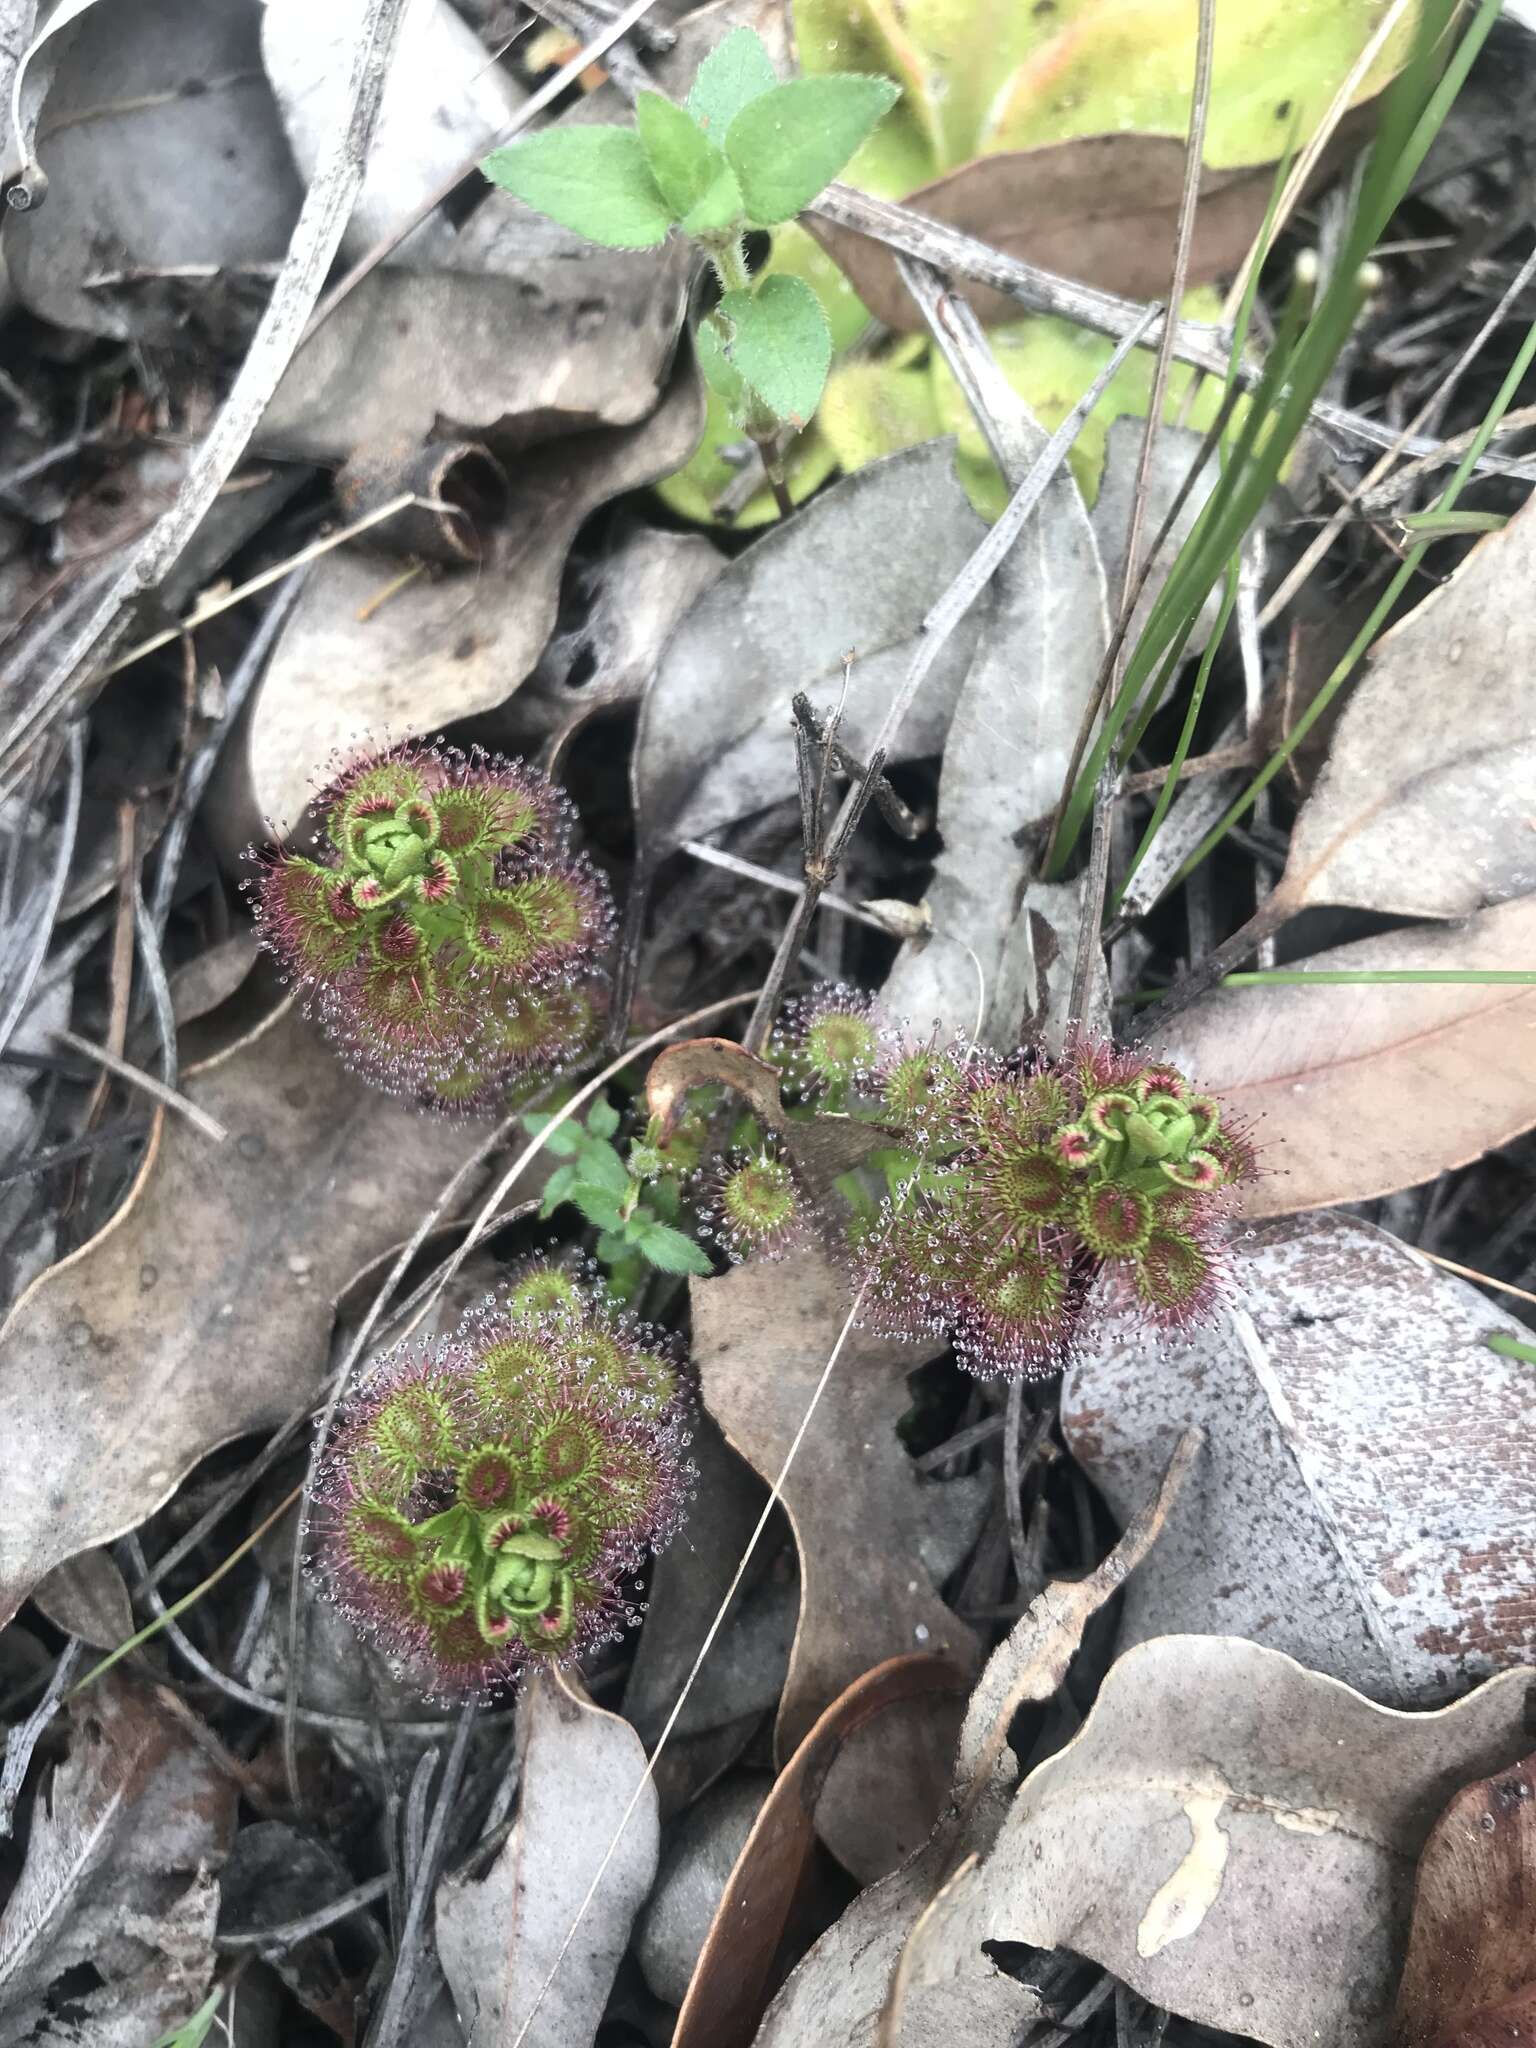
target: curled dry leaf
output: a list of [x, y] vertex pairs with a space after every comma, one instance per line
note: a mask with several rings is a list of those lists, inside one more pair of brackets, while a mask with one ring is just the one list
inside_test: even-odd
[[[909, 1401], [905, 1378], [935, 1351], [856, 1330], [849, 1332], [828, 1387], [785, 1482], [782, 1495], [801, 1558], [801, 1615], [776, 1726], [776, 1750], [786, 1759], [830, 1702], [871, 1667], [916, 1648], [948, 1655], [968, 1674], [978, 1663], [977, 1637], [939, 1598], [922, 1557], [948, 1489], [920, 1479], [894, 1430]], [[850, 1316], [850, 1294], [844, 1278], [817, 1254], [806, 1250], [782, 1262], [741, 1265], [721, 1279], [692, 1283], [693, 1343], [706, 1405], [734, 1447], [770, 1482], [776, 1479], [821, 1373]], [[954, 1718], [921, 1712], [887, 1716], [844, 1767], [843, 1795], [821, 1819], [824, 1840], [855, 1874], [869, 1878], [895, 1866], [930, 1830], [946, 1786]]]
[[464, 2028], [472, 2040], [512, 2044], [529, 2018], [602, 1861], [617, 1835], [617, 1846], [575, 1940], [554, 1975], [529, 2038], [546, 2048], [591, 2048], [633, 1921], [655, 1878], [660, 1834], [654, 1791], [648, 1786], [620, 1834], [618, 1829], [645, 1770], [645, 1752], [633, 1729], [617, 1716], [597, 1708], [558, 1674], [544, 1674], [529, 1685], [519, 1716], [520, 1804], [512, 1834], [484, 1876], [450, 1874], [436, 1889], [437, 1949]]
[[1459, 1790], [1434, 1825], [1419, 1860], [1407, 1956], [1398, 1993], [1393, 2036], [1394, 2048], [1506, 2048], [1532, 2038], [1536, 2027], [1536, 1757], [1528, 1756], [1514, 1767]]
[[70, 1701], [69, 1752], [33, 1809], [25, 1862], [0, 1919], [0, 2042], [9, 2048], [46, 2041], [50, 2048], [144, 2048], [187, 2017], [206, 1997], [214, 1969], [213, 1935], [219, 1900], [218, 1874], [234, 1833], [236, 1791], [157, 1693], [115, 1672]]
[[699, 1038], [667, 1047], [654, 1059], [647, 1078], [647, 1107], [661, 1121], [663, 1134], [669, 1134], [684, 1111], [690, 1090], [720, 1084], [740, 1095], [760, 1121], [778, 1135], [811, 1186], [820, 1189], [863, 1162], [874, 1151], [891, 1142], [892, 1134], [882, 1126], [843, 1115], [820, 1114], [808, 1119], [790, 1118], [781, 1101], [779, 1070], [733, 1041], [721, 1038]]
[[[654, 858], [790, 796], [797, 789], [790, 700], [800, 690], [822, 706], [841, 699], [843, 656], [852, 655], [843, 732], [847, 745], [867, 744], [912, 658], [924, 617], [984, 537], [984, 529], [955, 475], [952, 442], [930, 442], [875, 463], [833, 486], [738, 557], [687, 613], [665, 650], [641, 711], [632, 764], [638, 837]], [[984, 596], [950, 636], [895, 740], [899, 759], [939, 753], [988, 603]]]
[[1524, 1722], [1531, 1674], [1508, 1672], [1457, 1704], [1432, 1713], [1397, 1714], [1273, 1651], [1234, 1637], [1167, 1636], [1135, 1647], [1113, 1665], [1080, 1734], [1025, 1779], [989, 1854], [950, 1883], [923, 1934], [960, 1949], [1000, 1940], [1069, 1947], [1111, 1971], [1145, 1999], [1196, 2022], [1281, 2048], [1315, 2048], [1318, 2041], [1384, 2048], [1416, 1857], [1447, 1792], [1473, 1774], [1503, 1767], [1529, 1747]]
[[1242, 1243], [1238, 1298], [1183, 1344], [1149, 1361], [1144, 1334], [1112, 1321], [1072, 1361], [1063, 1387], [1062, 1424], [1074, 1453], [1117, 1512], [1141, 1499], [1181, 1423], [1203, 1425], [1211, 1447], [1152, 1560], [1127, 1591], [1122, 1644], [1200, 1628], [1255, 1638], [1396, 1707], [1435, 1704], [1508, 1664], [1536, 1661], [1536, 1530], [1530, 1506], [1536, 1484], [1529, 1367], [1487, 1349], [1489, 1333], [1520, 1328], [1469, 1285], [1430, 1266], [1396, 1239], [1358, 1220], [1321, 1214], [1268, 1225]]
[[[755, 2048], [798, 2048], [803, 2042], [836, 2042], [850, 2048], [951, 2048], [958, 2037], [970, 2048], [1015, 2048], [1023, 2021], [1039, 2016], [1038, 1998], [970, 1943], [947, 1946], [926, 1932], [920, 1944], [913, 1934], [965, 1860], [984, 1854], [1003, 1822], [1017, 1769], [1005, 1737], [1020, 1705], [1049, 1700], [1066, 1674], [1090, 1619], [1119, 1588], [1155, 1541], [1199, 1445], [1192, 1435], [1178, 1448], [1155, 1498], [1142, 1504], [1109, 1556], [1087, 1577], [1047, 1585], [989, 1660], [965, 1713], [954, 1766], [954, 1796], [930, 1839], [905, 1865], [862, 1893], [799, 1965], [770, 2009]], [[764, 1836], [762, 1858], [773, 1858], [766, 1873], [750, 1842], [726, 1898], [768, 1879], [770, 1889], [753, 1891], [769, 1911], [778, 1837]], [[700, 1995], [713, 2005], [728, 1994], [712, 1977]]]
[[127, 1203], [99, 1234], [32, 1284], [0, 1333], [0, 1428], [4, 1508], [0, 1521], [0, 1619], [6, 1618], [54, 1564], [137, 1525], [169, 1498], [198, 1458], [237, 1435], [274, 1424], [319, 1390], [326, 1368], [334, 1303], [357, 1269], [411, 1229], [463, 1156], [463, 1132], [451, 1122], [430, 1122], [347, 1074], [291, 1004], [185, 1082], [185, 1093], [231, 1132], [219, 1146], [178, 1116], [163, 1116]]
[[[1172, 137], [1116, 131], [976, 158], [907, 194], [902, 202], [916, 212], [973, 235], [1005, 254], [1125, 297], [1143, 300], [1167, 296], [1183, 176], [1185, 145]], [[1260, 227], [1273, 186], [1273, 168], [1267, 166], [1203, 171], [1190, 259], [1189, 286], [1211, 283], [1236, 271]], [[924, 325], [888, 247], [808, 214], [806, 225], [851, 279], [860, 298], [878, 320], [901, 332], [920, 332]], [[986, 324], [1018, 319], [1019, 303], [987, 287], [967, 288], [967, 297]]]
[[[1080, 925], [1078, 890], [1031, 883], [1031, 860], [1014, 842], [1020, 825], [1051, 811], [1109, 638], [1104, 575], [1095, 535], [1075, 480], [1063, 464], [994, 577], [990, 602], [973, 659], [957, 698], [944, 753], [937, 814], [945, 845], [928, 890], [933, 937], [903, 948], [883, 991], [890, 1010], [924, 1030], [936, 1019], [945, 1033], [964, 1032], [1012, 1049], [1034, 1026], [1060, 1038]], [[1014, 402], [1019, 484], [1026, 462], [1045, 445], [1044, 431]]]
[[817, 1801], [840, 1752], [858, 1730], [896, 1706], [964, 1692], [967, 1674], [944, 1657], [919, 1652], [895, 1657], [867, 1672], [828, 1705], [795, 1750], [757, 1814], [724, 1888], [679, 2016], [672, 2048], [714, 2048], [715, 2043], [752, 2041], [770, 1989], [773, 1965], [814, 1852]]
[[477, 567], [433, 581], [421, 575], [397, 590], [398, 567], [367, 550], [337, 550], [316, 565], [248, 709], [241, 734], [225, 751], [207, 811], [225, 854], [233, 858], [250, 839], [293, 831], [333, 750], [354, 748], [366, 738], [406, 737], [497, 710], [533, 668], [555, 623], [561, 571], [576, 530], [594, 508], [675, 468], [692, 450], [702, 423], [702, 405], [692, 370], [683, 369], [654, 414], [640, 425], [552, 442], [526, 457], [513, 480], [508, 511]]
[[1536, 570], [1536, 507], [1527, 505], [1503, 529], [1482, 538], [1453, 576], [1379, 640], [1338, 724], [1323, 773], [1298, 817], [1278, 894], [1289, 913], [1314, 904], [1335, 904], [1408, 917], [1459, 918], [1536, 890], [1536, 826], [1530, 794], [1536, 786], [1536, 626], [1528, 596]]
[[[1471, 1160], [1536, 1124], [1536, 986], [1514, 984], [1275, 986], [1211, 991], [1148, 1035], [1148, 1045], [1200, 1080], [1256, 1128], [1266, 1172], [1240, 1190], [1244, 1212], [1252, 1218], [1364, 1199], [1420, 1183]], [[1452, 927], [1412, 927], [1328, 950], [1299, 964], [1308, 971], [1529, 970], [1536, 959], [1536, 896], [1494, 906]]]

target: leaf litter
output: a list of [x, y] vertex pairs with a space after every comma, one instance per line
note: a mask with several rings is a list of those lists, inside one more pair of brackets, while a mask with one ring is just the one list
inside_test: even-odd
[[[974, 588], [902, 718], [891, 713], [1002, 501], [1090, 377], [1166, 286], [1180, 201], [1194, 194], [1191, 277], [1231, 288], [1290, 136], [1353, 101], [1262, 279], [1250, 367], [1281, 343], [1296, 250], [1339, 241], [1351, 161], [1412, 41], [1411, 5], [1380, 31], [1351, 0], [1221, 22], [1199, 188], [1184, 176], [1194, 12], [1133, 62], [1091, 5], [983, 21], [967, 0], [890, 11], [805, 0], [620, 22], [560, 6], [537, 37], [478, 0], [412, 0], [342, 262], [305, 343], [274, 367], [250, 341], [325, 148], [358, 36], [385, 33], [395, 0], [322, 23], [278, 0], [214, 24], [161, 0], [138, 10], [55, 9], [23, 95], [52, 193], [9, 219], [0, 587], [19, 596], [25, 671], [59, 658], [96, 555], [193, 499], [199, 444], [247, 353], [276, 401], [242, 423], [247, 459], [113, 674], [84, 673], [7, 757], [0, 871], [0, 1040], [7, 1037], [5, 1271], [22, 1291], [0, 1343], [0, 1579], [27, 1613], [0, 1633], [12, 1854], [0, 1869], [0, 2040], [190, 2045], [225, 2019], [240, 2041], [658, 2041], [951, 2043], [1189, 2048], [1196, 2038], [1451, 2048], [1529, 2024], [1530, 1298], [1536, 1286], [1529, 994], [1531, 947], [1529, 516], [1504, 438], [1307, 758], [1210, 850], [1287, 692], [1283, 648], [1324, 620], [1353, 631], [1510, 358], [1527, 206], [1512, 119], [1473, 112], [1531, 57], [1513, 27], [1476, 66], [1445, 132], [1476, 137], [1411, 191], [1375, 252], [1382, 278], [1334, 373], [1332, 422], [1270, 496], [1234, 636], [1213, 648], [1202, 720], [1180, 740], [1187, 665], [1100, 815], [1112, 895], [1178, 739], [1186, 780], [1151, 857], [1107, 930], [1092, 864], [1046, 885], [1038, 867], [1137, 525], [1145, 548], [1189, 471], [1214, 391], [1172, 394], [1140, 489], [1145, 380], [1117, 382], [1011, 547]], [[744, 995], [603, 1082], [615, 1191], [692, 1223], [728, 1142], [782, 1157], [823, 1207], [909, 1173], [878, 1118], [804, 1113], [802, 1078], [747, 1020], [753, 991], [884, 984], [878, 1034], [976, 1032], [995, 1052], [1089, 1028], [1150, 1041], [1251, 1126], [1260, 1154], [1211, 1318], [1177, 1342], [1093, 1314], [1058, 1389], [971, 1380], [935, 1340], [901, 1346], [848, 1319], [852, 1287], [819, 1247], [698, 1279], [642, 1271], [630, 1304], [689, 1340], [699, 1382], [688, 1520], [631, 1590], [645, 1627], [469, 1713], [426, 1706], [292, 1564], [301, 1458], [281, 1429], [318, 1401], [362, 1318], [443, 1331], [536, 1257], [615, 1264], [614, 1234], [531, 1212], [557, 1154], [536, 1156], [430, 1322], [430, 1291], [467, 1246], [437, 1201], [482, 1134], [368, 1093], [274, 997], [231, 882], [240, 849], [297, 822], [334, 749], [446, 728], [458, 743], [546, 750], [631, 921], [604, 995], [610, 1039]], [[785, 453], [796, 510], [775, 521], [758, 454], [704, 404], [687, 330], [710, 304], [679, 239], [641, 256], [591, 247], [477, 178], [434, 200], [508, 126], [619, 124], [646, 83], [682, 99], [699, 57], [746, 21], [766, 37], [770, 71], [889, 73], [905, 97], [848, 168], [904, 251], [825, 226], [883, 332], [793, 225], [751, 251], [786, 304], [810, 278], [833, 320], [833, 400]], [[1149, 996], [1247, 963], [1452, 980], [1213, 988], [1142, 1021]], [[1402, 466], [1371, 483], [1313, 580], [1293, 565], [1355, 484], [1357, 448], [1406, 424]], [[506, 490], [352, 523], [469, 452]], [[278, 580], [314, 550], [262, 640], [213, 575]], [[1131, 627], [1133, 644], [1231, 451], [1230, 433], [1162, 550]], [[829, 810], [877, 792], [829, 876]], [[67, 1689], [147, 1622], [155, 1631], [79, 1695]], [[1442, 1255], [1513, 1290], [1492, 1301], [1434, 1263]], [[178, 1097], [229, 1128], [223, 1146], [185, 1122]]]

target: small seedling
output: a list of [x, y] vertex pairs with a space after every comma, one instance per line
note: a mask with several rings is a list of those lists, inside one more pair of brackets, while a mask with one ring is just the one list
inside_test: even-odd
[[786, 223], [813, 201], [851, 159], [898, 97], [901, 89], [884, 77], [834, 73], [779, 82], [764, 43], [751, 29], [737, 28], [701, 63], [683, 108], [652, 91], [637, 95], [635, 127], [596, 125], [556, 127], [493, 153], [482, 166], [488, 178], [560, 224], [602, 245], [636, 250], [661, 244], [675, 227], [705, 251], [718, 277], [721, 299], [697, 328], [696, 349], [700, 370], [741, 429], [758, 444], [782, 511], [789, 509], [776, 447], [781, 429], [804, 427], [819, 403], [832, 356], [831, 332], [818, 296], [801, 279], [779, 274], [753, 280], [743, 240], [748, 231]]
[[521, 1077], [552, 1071], [591, 1042], [597, 1022], [597, 958], [613, 927], [607, 882], [570, 844], [574, 813], [557, 787], [522, 763], [482, 752], [407, 743], [354, 762], [320, 796], [319, 858], [285, 850], [263, 860], [257, 909], [262, 941], [310, 997], [328, 1034], [354, 1067], [382, 1085], [451, 1109], [494, 1105]]
[[[541, 1215], [548, 1219], [561, 1204], [571, 1203], [600, 1234], [594, 1251], [614, 1294], [631, 1301], [643, 1285], [647, 1270], [705, 1276], [712, 1271], [709, 1259], [678, 1225], [682, 1211], [681, 1177], [697, 1164], [697, 1150], [687, 1143], [691, 1133], [678, 1133], [663, 1151], [649, 1133], [622, 1152], [614, 1141], [620, 1125], [620, 1112], [601, 1098], [590, 1107], [584, 1124], [572, 1119], [553, 1127], [544, 1143], [561, 1162], [546, 1184]], [[552, 1123], [549, 1113], [525, 1115], [524, 1126], [535, 1137]]]
[[528, 1268], [505, 1294], [471, 1311], [452, 1338], [431, 1348], [400, 1347], [340, 1414], [322, 1464], [316, 1493], [315, 1564], [342, 1611], [432, 1697], [461, 1697], [486, 1692], [532, 1665], [566, 1660], [639, 1619], [625, 1586], [646, 1554], [662, 1546], [679, 1523], [689, 1481], [682, 1367], [672, 1339], [619, 1310], [607, 1293], [548, 1263]]

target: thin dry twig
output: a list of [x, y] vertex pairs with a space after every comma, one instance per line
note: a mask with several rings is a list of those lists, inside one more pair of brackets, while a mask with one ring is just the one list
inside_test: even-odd
[[181, 1115], [215, 1143], [224, 1143], [229, 1135], [227, 1129], [206, 1111], [176, 1090], [101, 1047], [67, 1029], [59, 1029], [52, 1034], [55, 1042], [89, 1060]]

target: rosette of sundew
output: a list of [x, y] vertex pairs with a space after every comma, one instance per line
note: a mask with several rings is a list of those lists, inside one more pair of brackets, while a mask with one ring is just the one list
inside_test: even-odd
[[469, 1313], [451, 1339], [426, 1347], [408, 1344], [389, 1354], [340, 1411], [321, 1462], [311, 1526], [311, 1561], [329, 1597], [429, 1697], [483, 1696], [540, 1663], [563, 1662], [621, 1633], [639, 1619], [635, 1573], [677, 1530], [690, 1488], [687, 1382], [676, 1340], [613, 1307], [603, 1290], [544, 1264]]
[[496, 1103], [520, 1078], [551, 1073], [592, 1042], [598, 1027], [602, 984], [599, 966], [613, 929], [612, 899], [605, 878], [573, 846], [574, 811], [556, 786], [523, 763], [486, 752], [412, 742], [356, 760], [317, 799], [321, 822], [312, 852], [284, 849], [262, 856], [256, 895], [260, 935], [288, 977], [303, 989], [328, 1035], [351, 1065], [378, 1085], [447, 1107], [476, 1108]]

